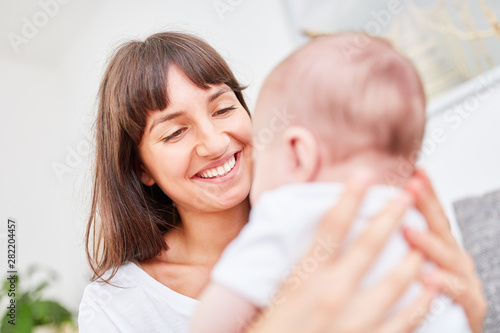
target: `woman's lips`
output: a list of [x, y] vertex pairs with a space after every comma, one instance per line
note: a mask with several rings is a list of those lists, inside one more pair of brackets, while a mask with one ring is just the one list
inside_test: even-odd
[[195, 178], [199, 180], [215, 182], [221, 182], [226, 181], [232, 178], [236, 173], [239, 168], [239, 158], [241, 152], [237, 152], [226, 160], [226, 162], [216, 167], [208, 168], [196, 174]]
[[198, 177], [205, 178], [211, 178], [220, 177], [225, 175], [229, 173], [234, 167], [236, 163], [236, 159], [234, 154], [230, 159], [220, 166], [208, 169], [202, 172], [197, 174]]

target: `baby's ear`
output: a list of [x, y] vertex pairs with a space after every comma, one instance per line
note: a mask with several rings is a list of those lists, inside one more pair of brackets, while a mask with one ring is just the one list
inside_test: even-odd
[[319, 148], [317, 140], [309, 130], [300, 126], [291, 126], [285, 130], [282, 137], [285, 141], [286, 147], [286, 154], [290, 164], [288, 166], [296, 182], [305, 182], [314, 181], [319, 170], [320, 162]]

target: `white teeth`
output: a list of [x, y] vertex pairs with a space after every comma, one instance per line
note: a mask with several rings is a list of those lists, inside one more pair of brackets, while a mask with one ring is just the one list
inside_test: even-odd
[[220, 166], [216, 168], [210, 169], [198, 174], [201, 178], [212, 178], [220, 176], [222, 176], [228, 173], [232, 170], [236, 163], [236, 159], [233, 155], [223, 166]]

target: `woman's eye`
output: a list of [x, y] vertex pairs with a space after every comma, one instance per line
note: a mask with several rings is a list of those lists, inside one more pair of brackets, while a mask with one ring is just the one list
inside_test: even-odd
[[180, 136], [185, 130], [184, 128], [182, 129], [177, 130], [163, 139], [163, 142], [167, 142], [172, 139], [174, 139]]
[[226, 108], [219, 110], [214, 113], [214, 115], [219, 116], [224, 115], [231, 111], [237, 109], [234, 107], [230, 107]]

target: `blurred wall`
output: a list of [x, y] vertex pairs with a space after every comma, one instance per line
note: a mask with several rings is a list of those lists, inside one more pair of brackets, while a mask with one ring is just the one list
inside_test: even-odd
[[433, 101], [428, 108], [428, 119], [420, 163], [428, 172], [436, 187], [437, 193], [441, 198], [446, 212], [451, 222], [452, 229], [458, 237], [460, 233], [454, 219], [453, 202], [466, 197], [477, 196], [500, 189], [500, 66], [463, 84]]

